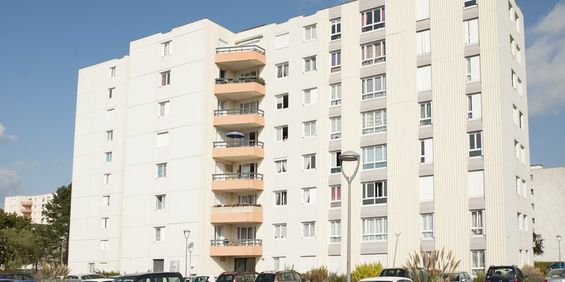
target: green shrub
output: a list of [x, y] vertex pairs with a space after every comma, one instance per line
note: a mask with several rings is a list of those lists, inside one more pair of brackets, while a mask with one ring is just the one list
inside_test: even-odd
[[330, 273], [328, 278], [328, 282], [346, 282], [347, 278], [345, 274]]
[[531, 266], [527, 265], [522, 268], [523, 275], [527, 276], [526, 281], [527, 282], [543, 282], [545, 277], [543, 273], [538, 268]]
[[377, 263], [366, 263], [358, 265], [357, 264], [351, 274], [351, 279], [353, 282], [357, 282], [361, 280], [362, 279], [370, 277], [375, 277], [379, 275], [382, 269], [382, 265], [380, 263], [376, 262]]
[[551, 264], [556, 263], [552, 261], [536, 261], [535, 263], [534, 261], [534, 266], [537, 268], [542, 272], [540, 273], [546, 274], [549, 272]]
[[484, 282], [486, 277], [486, 276], [485, 272], [478, 272], [476, 277], [473, 280], [473, 282]]
[[314, 268], [303, 274], [304, 278], [305, 278], [311, 282], [326, 282], [328, 281], [328, 277], [329, 275], [327, 267], [323, 266], [321, 266], [317, 268]]

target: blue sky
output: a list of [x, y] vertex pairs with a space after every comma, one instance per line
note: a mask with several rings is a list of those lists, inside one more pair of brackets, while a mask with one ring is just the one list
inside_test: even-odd
[[[339, 0], [286, 0], [198, 1], [180, 0], [160, 1], [138, 0], [80, 0], [35, 1], [29, 0], [3, 0], [0, 4], [0, 110], [0, 207], [5, 195], [48, 193], [71, 182], [77, 72], [80, 68], [126, 55], [130, 41], [204, 18], [208, 18], [232, 30], [237, 31], [265, 23], [282, 22], [291, 17], [310, 14], [317, 10], [343, 2]], [[527, 35], [527, 55], [536, 59], [528, 58], [528, 80], [529, 86], [531, 162], [543, 164], [548, 167], [565, 165], [565, 152], [562, 143], [565, 138], [565, 79], [565, 20], [565, 0], [520, 0], [520, 4], [524, 12]]]

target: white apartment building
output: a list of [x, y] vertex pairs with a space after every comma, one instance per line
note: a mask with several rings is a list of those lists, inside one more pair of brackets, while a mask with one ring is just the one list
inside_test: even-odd
[[[565, 213], [565, 167], [561, 167], [545, 168], [541, 165], [531, 166], [532, 182], [532, 189], [529, 191], [534, 199], [532, 206], [534, 209], [535, 221], [534, 232], [541, 235], [543, 239], [544, 254], [535, 257], [535, 261], [559, 261], [559, 248], [561, 248], [561, 259], [565, 259], [565, 243], [563, 240], [565, 237], [565, 220], [561, 215]], [[561, 236], [560, 240], [557, 236]]]
[[[302, 272], [324, 264], [331, 271], [346, 272], [347, 183], [341, 175], [340, 151], [353, 150], [361, 154], [360, 169], [352, 184], [352, 264], [379, 261], [386, 267], [402, 266], [413, 251], [440, 249], [452, 250], [461, 260], [461, 270], [477, 273], [492, 264], [532, 264], [532, 209], [527, 189], [530, 185], [528, 122], [523, 16], [515, 1], [441, 0], [357, 0], [303, 16], [234, 33], [206, 19], [131, 42], [129, 55], [79, 70], [78, 82], [69, 263], [73, 273], [98, 269], [136, 272], [151, 270], [179, 271], [187, 274], [218, 273], [224, 270], [269, 270], [290, 267]], [[185, 244], [192, 245], [185, 261]], [[186, 240], [184, 230], [192, 231]]]
[[4, 210], [7, 213], [14, 213], [21, 216], [24, 216], [30, 219], [31, 223], [40, 224], [46, 223], [46, 219], [43, 217], [42, 213], [45, 205], [53, 198], [53, 194], [41, 194], [43, 195], [23, 196], [15, 196], [5, 197]]

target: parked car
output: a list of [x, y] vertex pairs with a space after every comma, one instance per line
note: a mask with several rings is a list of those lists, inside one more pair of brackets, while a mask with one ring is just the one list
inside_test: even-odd
[[19, 282], [23, 281], [30, 282], [34, 282], [36, 281], [34, 277], [32, 275], [24, 273], [3, 273], [1, 274], [0, 275], [0, 279], [5, 280], [13, 280]]
[[291, 270], [285, 270], [283, 271], [270, 271], [262, 272], [256, 277], [255, 282], [283, 282], [281, 281], [288, 282], [301, 282], [303, 281], [303, 277], [298, 272]]
[[544, 282], [565, 282], [565, 269], [554, 269], [549, 271], [544, 280]]
[[443, 276], [444, 280], [448, 278], [450, 282], [467, 282], [472, 281], [472, 279], [468, 272], [456, 272], [454, 273], [445, 273]]
[[362, 282], [414, 282], [409, 278], [405, 277], [389, 276], [378, 276], [380, 277], [375, 277], [365, 278], [359, 281]]
[[191, 282], [215, 282], [217, 278], [217, 276], [213, 275], [198, 275], [193, 277], [192, 276]]
[[[403, 277], [413, 279], [414, 277], [414, 273], [412, 273], [408, 270], [404, 268], [386, 268], [382, 270], [379, 276], [380, 277]], [[424, 279], [419, 279], [425, 281], [426, 281], [429, 276], [426, 270], [422, 268], [419, 268], [417, 274], [421, 276]]]
[[516, 266], [490, 266], [486, 274], [485, 282], [525, 282], [525, 277], [520, 269]]
[[113, 282], [144, 282], [148, 281], [177, 282], [182, 282], [184, 279], [180, 273], [176, 272], [152, 272], [154, 273], [133, 274], [120, 276], [115, 278]]
[[257, 273], [253, 272], [225, 272], [221, 274], [220, 274], [216, 280], [216, 282], [254, 282], [257, 276]]
[[550, 269], [564, 269], [565, 267], [565, 262], [556, 262], [550, 265]]
[[87, 274], [72, 274], [67, 276], [66, 279], [73, 280], [87, 281], [96, 282], [105, 282], [109, 280], [113, 280], [113, 279], [105, 277], [105, 276], [99, 274], [95, 274], [89, 273]]

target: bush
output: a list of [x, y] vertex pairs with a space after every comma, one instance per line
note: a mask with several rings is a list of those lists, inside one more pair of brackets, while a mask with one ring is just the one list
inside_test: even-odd
[[358, 265], [355, 266], [355, 268], [351, 274], [351, 279], [353, 282], [357, 282], [361, 280], [362, 279], [370, 277], [378, 277], [382, 269], [382, 265], [380, 263], [376, 262], [377, 263], [366, 263]]
[[346, 282], [347, 278], [345, 274], [330, 273], [328, 279], [329, 282]]
[[100, 270], [96, 269], [93, 273], [101, 275], [105, 277], [119, 276], [120, 274], [119, 272], [115, 271], [108, 271]]
[[523, 275], [527, 276], [526, 281], [527, 282], [543, 282], [545, 277], [543, 273], [538, 268], [531, 266], [527, 265], [522, 268]]
[[473, 282], [484, 282], [486, 277], [486, 276], [485, 272], [478, 272], [476, 277], [473, 280]]
[[57, 264], [52, 264], [45, 262], [40, 262], [38, 270], [35, 276], [36, 279], [41, 280], [58, 278], [62, 278], [66, 277], [69, 273], [70, 272], [69, 268], [65, 265]]
[[536, 261], [535, 263], [534, 261], [534, 266], [540, 270], [542, 272], [540, 273], [546, 274], [549, 272], [551, 264], [555, 263], [552, 261]]
[[314, 268], [303, 274], [304, 278], [305, 278], [311, 282], [327, 282], [328, 280], [329, 272], [328, 274], [328, 270], [325, 266], [321, 266], [317, 268]]

